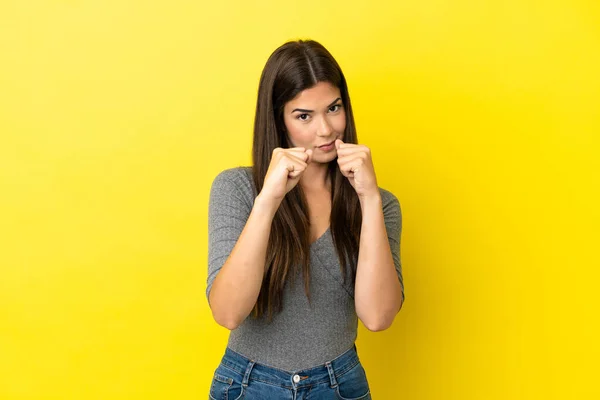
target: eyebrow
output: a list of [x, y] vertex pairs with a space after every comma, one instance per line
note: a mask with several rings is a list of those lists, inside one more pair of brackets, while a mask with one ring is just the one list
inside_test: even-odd
[[[308, 112], [314, 112], [314, 110], [302, 109], [297, 108], [290, 112], [292, 113], [298, 111], [310, 113]], [[332, 106], [342, 98], [339, 97], [336, 99], [331, 103], [326, 107], [328, 108]]]

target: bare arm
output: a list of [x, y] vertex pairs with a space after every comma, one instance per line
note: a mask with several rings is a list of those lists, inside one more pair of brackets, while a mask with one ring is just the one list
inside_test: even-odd
[[266, 251], [270, 233], [272, 221], [279, 204], [270, 199], [263, 198], [260, 194], [256, 197], [252, 210], [244, 228], [231, 253], [215, 278], [209, 296], [209, 302], [215, 322], [228, 329], [233, 330], [249, 315], [258, 299], [265, 271]]
[[239, 187], [249, 183], [245, 180], [236, 179], [231, 170], [225, 171], [216, 178], [213, 184], [209, 206], [209, 271], [207, 291], [209, 304], [214, 318], [217, 323], [231, 330], [237, 328], [249, 315], [257, 301], [265, 274], [266, 254], [273, 219], [285, 195], [298, 183], [312, 156], [312, 150], [299, 147], [287, 149], [277, 148], [273, 150], [273, 155], [267, 171], [262, 189], [251, 206], [248, 197]]
[[[395, 316], [401, 308], [403, 303], [403, 292], [390, 248], [390, 244], [382, 210], [381, 198], [380, 195], [360, 201], [363, 215], [355, 290], [355, 302], [357, 315], [368, 329], [372, 331], [386, 330], [392, 323]], [[398, 214], [400, 210], [396, 204], [395, 209]]]

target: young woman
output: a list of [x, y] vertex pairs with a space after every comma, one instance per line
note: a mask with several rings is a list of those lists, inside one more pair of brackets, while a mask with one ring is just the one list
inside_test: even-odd
[[210, 390], [210, 399], [225, 400], [313, 399], [371, 399], [369, 385], [355, 345], [359, 318], [369, 330], [376, 331], [388, 328], [405, 300], [400, 258], [401, 210], [397, 198], [390, 192], [378, 187], [369, 148], [358, 143], [346, 80], [337, 62], [317, 41], [289, 41], [276, 49], [267, 61], [260, 79], [254, 129], [253, 166], [227, 169], [218, 174], [212, 184], [209, 203], [209, 262], [206, 294], [215, 322], [231, 330], [225, 354], [215, 372]]

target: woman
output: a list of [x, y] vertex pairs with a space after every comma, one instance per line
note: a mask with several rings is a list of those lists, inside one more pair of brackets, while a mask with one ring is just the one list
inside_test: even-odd
[[216, 176], [211, 188], [209, 207], [209, 265], [206, 295], [216, 322], [231, 330], [225, 353], [214, 375], [210, 391], [210, 399], [258, 399], [371, 399], [369, 384], [355, 347], [358, 319], [369, 329], [375, 331], [388, 328], [403, 304], [404, 292], [399, 254], [401, 226], [401, 213], [398, 200], [392, 193], [378, 187], [368, 146], [358, 144], [347, 84], [340, 67], [328, 51], [316, 41], [298, 41], [286, 42], [272, 53], [265, 66], [260, 80], [254, 130], [253, 166], [227, 169]]

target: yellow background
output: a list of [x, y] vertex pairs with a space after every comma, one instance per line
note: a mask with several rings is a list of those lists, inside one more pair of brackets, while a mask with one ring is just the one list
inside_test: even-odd
[[212, 178], [225, 168], [249, 164], [257, 88], [261, 70], [272, 51], [288, 39], [313, 38], [325, 45], [341, 64], [348, 81], [361, 143], [371, 147], [379, 185], [398, 195], [405, 219], [401, 246], [407, 302], [390, 330], [373, 334], [360, 325], [358, 346], [375, 399], [598, 399], [598, 274], [599, 260], [600, 8], [598, 1], [466, 0], [422, 0], [379, 2], [185, 1], [33, 1], [1, 0], [0, 17], [0, 399], [34, 399], [205, 399], [214, 370], [224, 352], [228, 332], [213, 321], [205, 298], [207, 247], [207, 201]]

